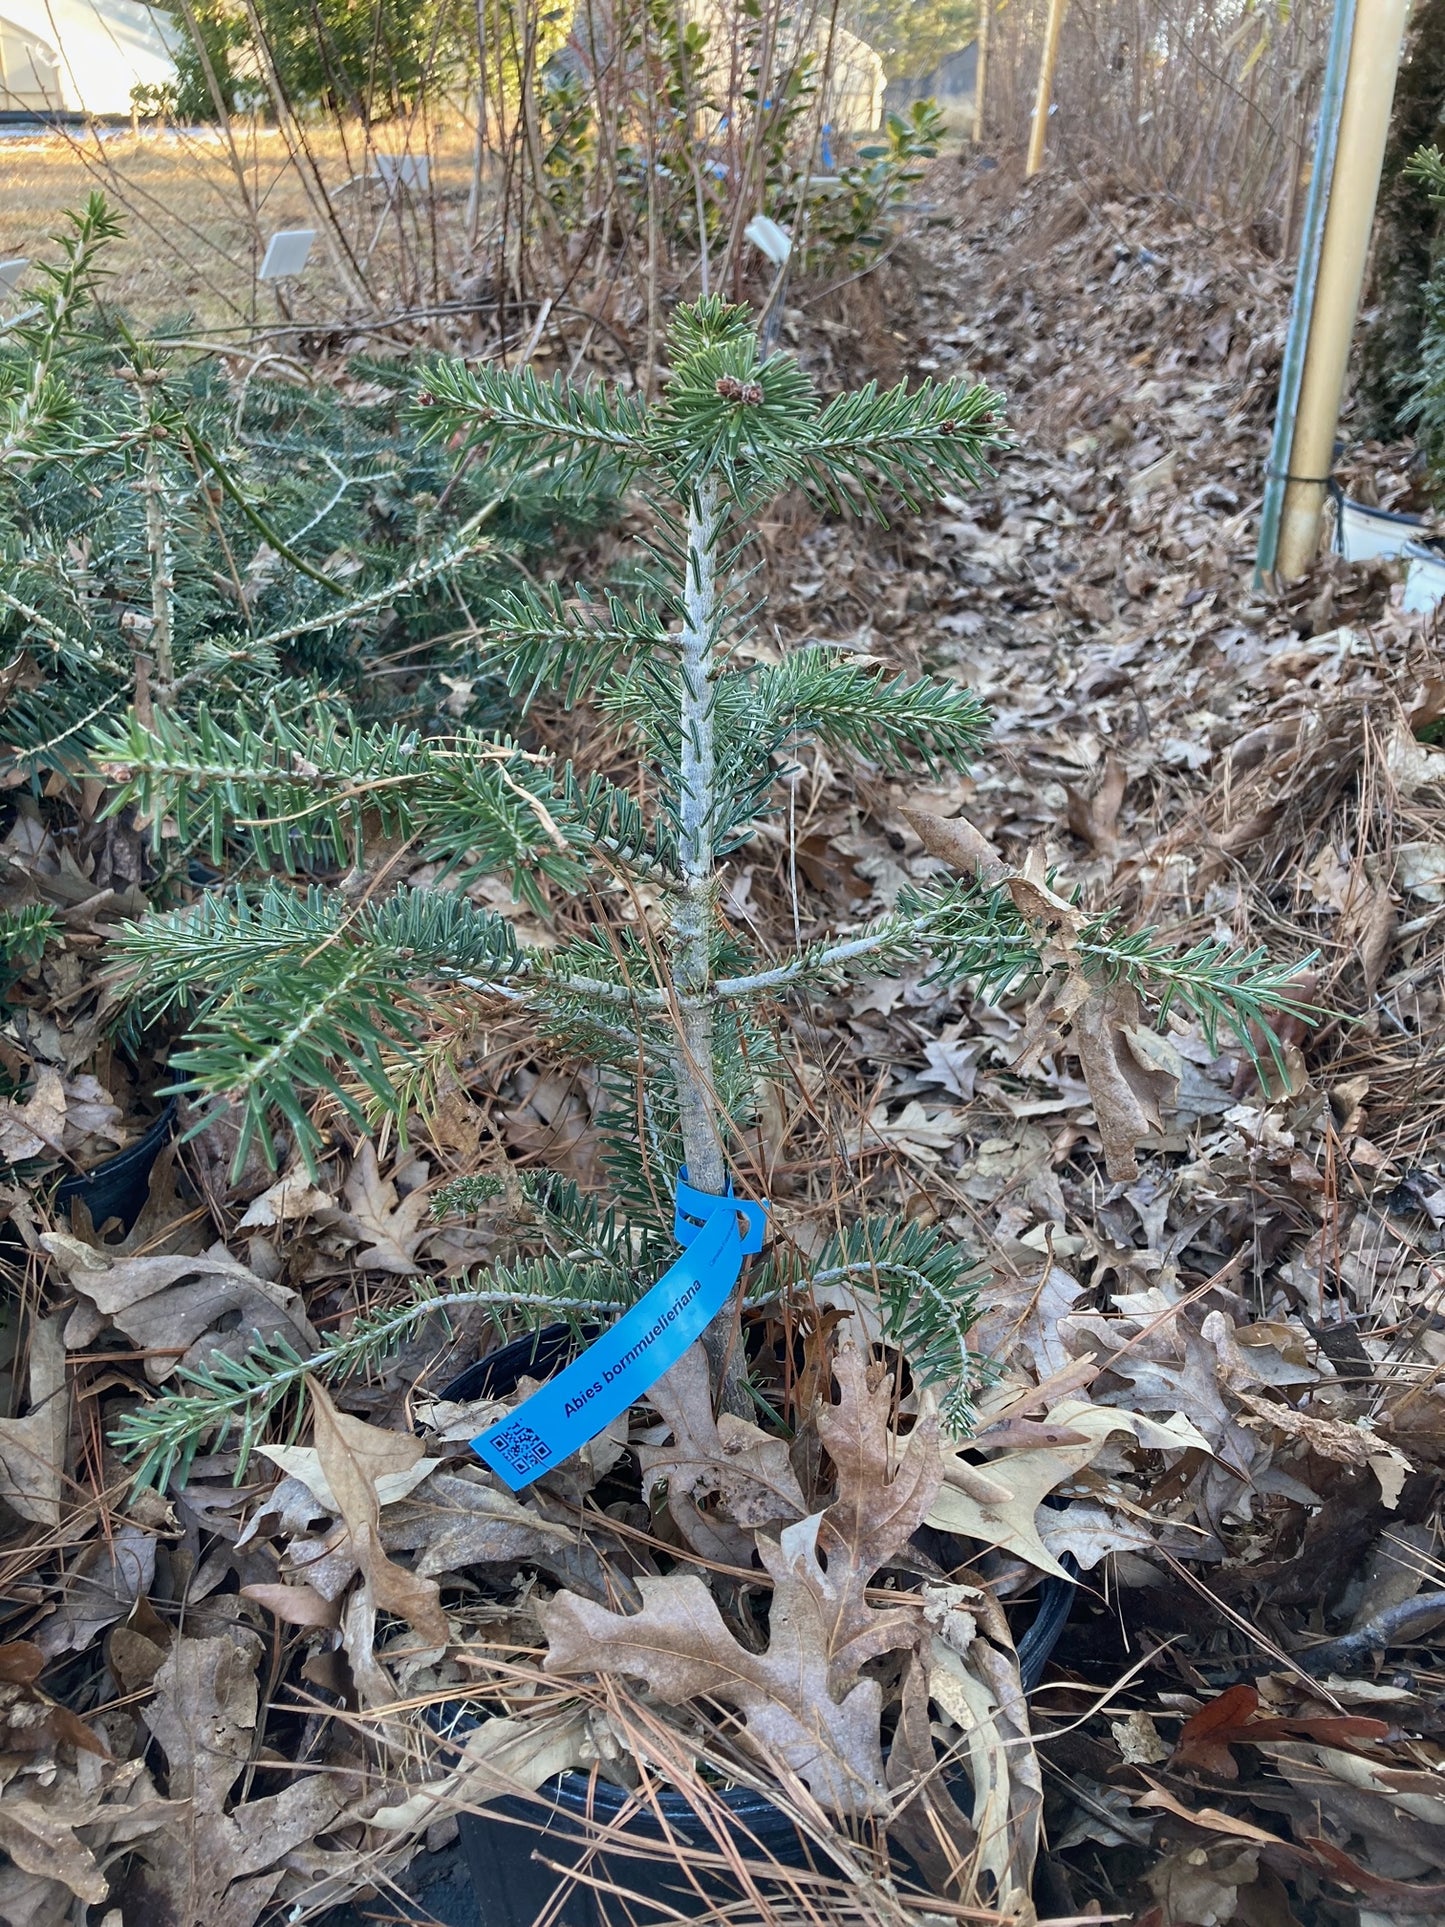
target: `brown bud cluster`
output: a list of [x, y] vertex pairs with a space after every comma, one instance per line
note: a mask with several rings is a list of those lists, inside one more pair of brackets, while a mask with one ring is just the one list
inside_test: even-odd
[[760, 405], [764, 400], [764, 391], [760, 383], [754, 382], [743, 383], [733, 376], [726, 375], [719, 377], [715, 385], [717, 394], [726, 400], [747, 405]]

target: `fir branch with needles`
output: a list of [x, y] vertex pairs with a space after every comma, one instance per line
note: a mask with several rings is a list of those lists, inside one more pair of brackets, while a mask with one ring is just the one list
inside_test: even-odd
[[59, 367], [75, 340], [75, 313], [91, 302], [102, 275], [104, 248], [121, 233], [119, 220], [100, 192], [92, 192], [82, 212], [69, 214], [61, 231], [53, 238], [59, 259], [39, 261], [36, 266], [41, 282], [32, 310], [8, 329], [7, 353], [0, 361], [0, 457], [8, 463], [33, 458], [46, 439], [77, 419], [80, 403]]
[[624, 1274], [550, 1258], [494, 1267], [476, 1287], [439, 1292], [419, 1277], [403, 1304], [356, 1317], [346, 1334], [329, 1337], [318, 1350], [305, 1355], [281, 1334], [255, 1342], [237, 1358], [220, 1349], [199, 1365], [178, 1367], [172, 1386], [120, 1418], [112, 1438], [118, 1452], [136, 1462], [135, 1483], [164, 1489], [171, 1480], [184, 1481], [203, 1441], [236, 1449], [238, 1481], [278, 1412], [293, 1400], [290, 1418], [277, 1429], [293, 1438], [306, 1413], [299, 1397], [309, 1377], [332, 1384], [382, 1366], [431, 1319], [474, 1307], [494, 1312], [553, 1314], [560, 1303], [575, 1317], [603, 1316], [627, 1309], [634, 1295]]
[[487, 651], [505, 666], [510, 689], [521, 698], [525, 710], [543, 688], [560, 696], [569, 707], [582, 701], [611, 677], [620, 662], [664, 650], [668, 632], [657, 613], [631, 604], [609, 592], [600, 608], [583, 595], [569, 607], [557, 586], [525, 586], [497, 596], [489, 609], [485, 641]]
[[937, 1227], [871, 1215], [844, 1227], [805, 1265], [790, 1253], [774, 1258], [753, 1286], [760, 1298], [778, 1294], [799, 1281], [816, 1290], [852, 1292], [876, 1308], [882, 1337], [906, 1358], [917, 1383], [938, 1393], [942, 1418], [956, 1434], [965, 1431], [972, 1418], [972, 1399], [984, 1367], [969, 1344], [987, 1281], [987, 1272], [966, 1249], [945, 1236]]

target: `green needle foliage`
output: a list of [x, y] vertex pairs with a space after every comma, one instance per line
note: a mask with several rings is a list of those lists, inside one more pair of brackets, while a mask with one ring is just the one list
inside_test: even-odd
[[[1397, 292], [1394, 305], [1414, 309], [1418, 335], [1414, 368], [1400, 384], [1406, 398], [1398, 419], [1415, 433], [1438, 495], [1445, 486], [1445, 271], [1436, 264], [1422, 280], [1416, 275], [1408, 285], [1403, 301]], [[1403, 170], [1402, 187], [1418, 183], [1439, 217], [1439, 210], [1445, 207], [1445, 158], [1436, 144], [1417, 150]], [[1412, 241], [1420, 247], [1419, 234], [1426, 229], [1427, 219], [1412, 221]]]
[[50, 906], [37, 903], [0, 910], [0, 1005], [5, 1001], [7, 993], [29, 968], [40, 961], [49, 942], [59, 934], [60, 927]]
[[288, 1429], [293, 1433], [305, 1409], [295, 1399], [309, 1378], [331, 1383], [376, 1366], [415, 1335], [430, 1318], [444, 1317], [452, 1308], [485, 1306], [499, 1319], [502, 1312], [551, 1314], [560, 1302], [574, 1319], [614, 1313], [628, 1304], [631, 1293], [606, 1289], [616, 1275], [549, 1258], [493, 1268], [485, 1282], [451, 1294], [418, 1288], [405, 1303], [358, 1317], [344, 1336], [331, 1335], [309, 1356], [279, 1336], [257, 1342], [239, 1359], [219, 1350], [209, 1362], [177, 1372], [178, 1387], [153, 1405], [123, 1415], [113, 1435], [119, 1451], [138, 1460], [136, 1483], [163, 1486], [171, 1477], [185, 1478], [201, 1441], [211, 1436], [219, 1448], [233, 1441], [238, 1449], [238, 1478], [243, 1475], [253, 1449], [267, 1434], [274, 1416], [290, 1408]]
[[[1006, 889], [968, 879], [907, 894], [887, 917], [791, 954], [760, 955], [726, 928], [719, 911], [720, 867], [779, 803], [791, 753], [812, 741], [888, 772], [957, 767], [983, 738], [987, 717], [975, 698], [946, 681], [890, 675], [837, 650], [809, 646], [768, 667], [750, 660], [746, 554], [752, 518], [785, 491], [875, 517], [955, 491], [980, 476], [1000, 438], [998, 396], [958, 381], [821, 399], [791, 357], [761, 358], [746, 314], [711, 298], [677, 312], [665, 357], [672, 373], [661, 400], [542, 381], [531, 372], [443, 363], [426, 371], [416, 411], [424, 438], [484, 463], [620, 473], [646, 495], [655, 518], [649, 565], [663, 589], [638, 601], [512, 588], [495, 598], [471, 645], [525, 700], [589, 701], [627, 734], [636, 781], [620, 789], [500, 735], [429, 736], [293, 714], [242, 731], [201, 714], [113, 725], [101, 752], [118, 800], [210, 849], [244, 846], [267, 880], [134, 927], [127, 944], [140, 995], [156, 1009], [187, 1009], [192, 1029], [175, 1062], [185, 1088], [239, 1101], [245, 1120], [239, 1157], [280, 1122], [308, 1160], [322, 1148], [312, 1099], [404, 1126], [430, 1057], [462, 1042], [470, 1023], [503, 1006], [528, 1014], [541, 1048], [593, 1061], [606, 1098], [600, 1122], [612, 1196], [589, 1198], [557, 1177], [529, 1180], [526, 1204], [547, 1256], [474, 1286], [484, 1303], [503, 1290], [536, 1315], [576, 1316], [633, 1299], [668, 1260], [673, 1182], [682, 1161], [700, 1189], [723, 1192], [778, 1056], [772, 1035], [779, 1004], [797, 989], [931, 958], [937, 977], [996, 993], [1043, 978], [1053, 963]], [[979, 1285], [973, 1256], [932, 1228], [860, 1215], [813, 1264], [776, 1256], [753, 1281], [764, 1295], [812, 1280], [873, 1295], [884, 1331], [961, 1427], [976, 1373], [967, 1342]], [[160, 1478], [217, 1428], [238, 1428], [244, 1443], [311, 1369], [333, 1375], [374, 1361], [411, 1315], [401, 1308], [311, 1362], [262, 1351], [189, 1381], [128, 1420], [122, 1444]], [[1121, 982], [1238, 1030], [1289, 1004], [1288, 972], [1208, 943], [1179, 956], [1151, 933], [1122, 933], [1097, 918], [1076, 936], [1077, 967], [1102, 984]], [[496, 870], [537, 903], [591, 891], [592, 934], [532, 949], [503, 918], [444, 887], [361, 887], [377, 837], [405, 837], [460, 877]], [[325, 849], [349, 865], [353, 888], [329, 892], [290, 880], [301, 849]], [[607, 905], [644, 884], [662, 897], [661, 931], [609, 916]], [[452, 1207], [475, 1207], [498, 1186], [489, 1173], [454, 1189]]]
[[[544, 468], [455, 462], [443, 444], [423, 439], [395, 365], [356, 362], [341, 385], [311, 382], [301, 367], [213, 352], [183, 318], [142, 335], [104, 301], [106, 249], [120, 232], [117, 217], [97, 193], [54, 240], [54, 259], [37, 263], [34, 299], [0, 336], [0, 636], [9, 666], [0, 725], [0, 768], [70, 773], [80, 765], [98, 723], [112, 729], [128, 709], [217, 727], [241, 736], [279, 716], [308, 737], [324, 727], [319, 715], [427, 721], [446, 702], [456, 711], [458, 679], [442, 684], [451, 639], [471, 632], [468, 604], [515, 576], [515, 559], [553, 541], [559, 523], [588, 526], [610, 512], [610, 485], [599, 467], [588, 485]], [[493, 725], [515, 707], [495, 667], [474, 684], [469, 717]]]

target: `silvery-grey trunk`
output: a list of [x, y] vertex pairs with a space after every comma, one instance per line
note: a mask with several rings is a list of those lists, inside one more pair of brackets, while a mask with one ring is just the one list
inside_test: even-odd
[[[689, 510], [681, 644], [681, 730], [679, 820], [680, 889], [673, 912], [672, 982], [676, 1001], [677, 1038], [673, 1061], [689, 1181], [705, 1193], [724, 1194], [728, 1181], [720, 1108], [715, 1089], [711, 988], [711, 942], [714, 925], [716, 781], [712, 667], [719, 613], [715, 553], [720, 521], [717, 483], [709, 478], [698, 487]], [[745, 1411], [739, 1288], [704, 1336], [715, 1396], [726, 1409]]]
[[147, 442], [144, 461], [144, 478], [140, 486], [144, 495], [153, 625], [149, 640], [156, 668], [156, 696], [169, 702], [174, 680], [172, 595], [174, 584], [162, 460], [158, 443], [154, 437]]

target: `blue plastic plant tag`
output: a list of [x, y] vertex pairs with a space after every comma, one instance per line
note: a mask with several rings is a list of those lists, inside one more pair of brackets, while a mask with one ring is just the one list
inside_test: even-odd
[[513, 1491], [522, 1488], [583, 1447], [671, 1368], [722, 1308], [738, 1279], [743, 1257], [762, 1249], [767, 1206], [701, 1192], [687, 1183], [685, 1168], [677, 1184], [674, 1235], [687, 1248], [644, 1297], [565, 1369], [472, 1443], [474, 1450]]

